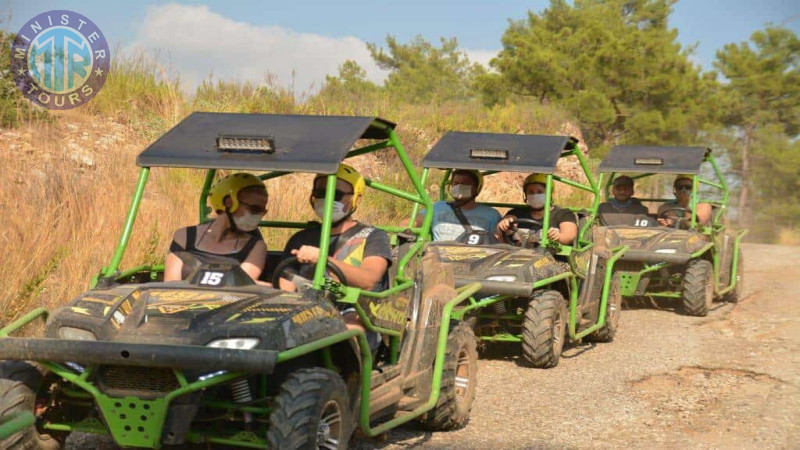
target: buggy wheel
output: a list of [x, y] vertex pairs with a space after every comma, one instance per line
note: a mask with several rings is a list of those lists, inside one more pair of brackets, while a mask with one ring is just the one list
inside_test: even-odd
[[466, 322], [459, 322], [450, 332], [448, 337], [439, 398], [436, 406], [421, 417], [420, 421], [425, 429], [435, 431], [447, 431], [462, 428], [468, 421], [476, 391], [477, 379], [477, 344], [473, 331]]
[[712, 304], [714, 296], [713, 275], [713, 267], [710, 261], [700, 259], [696, 259], [689, 262], [686, 269], [683, 281], [683, 309], [688, 315], [697, 316], [706, 316]]
[[566, 326], [568, 320], [567, 305], [562, 295], [557, 291], [549, 290], [534, 294], [529, 303], [524, 319], [522, 335], [523, 358], [528, 365], [537, 368], [549, 368], [554, 367], [558, 364], [564, 341]]
[[723, 301], [732, 303], [736, 303], [743, 298], [744, 286], [744, 277], [743, 279], [744, 271], [743, 256], [741, 250], [739, 252], [739, 258], [737, 268], [737, 272], [733, 275], [736, 277], [737, 283], [734, 289], [723, 296]]
[[[35, 413], [35, 394], [33, 390], [21, 381], [6, 379], [0, 379], [0, 422], [23, 412]], [[56, 450], [61, 448], [61, 444], [51, 436], [40, 434], [34, 424], [11, 435], [0, 441], [0, 448], [11, 450]]]
[[586, 340], [592, 342], [609, 342], [613, 340], [618, 328], [621, 314], [622, 304], [622, 298], [620, 284], [619, 275], [615, 274], [612, 278], [609, 288], [606, 311], [606, 321], [603, 327], [585, 337]]
[[34, 392], [38, 390], [44, 380], [45, 370], [37, 364], [24, 361], [0, 361], [0, 378], [21, 382]]
[[282, 384], [279, 393], [275, 398], [275, 408], [270, 415], [270, 425], [267, 435], [269, 447], [275, 449], [346, 449], [352, 432], [352, 416], [350, 412], [348, 392], [344, 382], [339, 375], [329, 370], [320, 368], [300, 369], [290, 374]]

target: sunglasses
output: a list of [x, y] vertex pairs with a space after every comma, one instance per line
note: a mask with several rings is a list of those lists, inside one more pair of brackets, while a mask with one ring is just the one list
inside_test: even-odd
[[[347, 192], [338, 190], [334, 190], [334, 201], [341, 201], [345, 196], [349, 195], [353, 195], [353, 192]], [[323, 189], [312, 189], [312, 196], [318, 199], [325, 198], [326, 193], [326, 189], [322, 188]]]
[[240, 201], [239, 204], [247, 209], [251, 214], [255, 214], [264, 215], [266, 212], [266, 207], [261, 205], [255, 204], [250, 204]]
[[682, 184], [684, 185], [679, 185], [675, 186], [675, 189], [678, 191], [691, 191], [692, 189], [692, 185], [690, 184]]

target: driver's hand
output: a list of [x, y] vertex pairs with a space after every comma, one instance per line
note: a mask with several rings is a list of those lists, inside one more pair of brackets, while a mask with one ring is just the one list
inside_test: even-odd
[[548, 239], [556, 241], [558, 241], [558, 240], [560, 236], [560, 229], [558, 228], [550, 227], [547, 233]]
[[657, 220], [659, 224], [659, 225], [663, 226], [668, 227], [673, 225], [675, 221], [673, 219], [669, 218], [658, 218]]
[[517, 220], [514, 216], [508, 216], [510, 217], [503, 218], [497, 225], [497, 230], [501, 232], [506, 232], [510, 229], [512, 224]]
[[297, 257], [299, 263], [306, 264], [306, 263], [313, 264], [317, 262], [319, 258], [319, 248], [313, 246], [304, 245], [297, 249], [291, 250], [291, 254]]

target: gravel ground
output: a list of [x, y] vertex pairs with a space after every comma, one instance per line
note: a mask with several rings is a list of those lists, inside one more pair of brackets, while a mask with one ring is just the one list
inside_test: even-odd
[[[445, 433], [426, 433], [409, 424], [376, 439], [354, 441], [353, 446], [360, 449], [439, 448], [588, 448], [595, 447], [672, 448], [796, 448], [800, 429], [800, 330], [800, 247], [746, 245], [745, 299], [736, 305], [719, 303], [705, 319], [676, 314], [673, 304], [628, 306], [624, 312], [618, 336], [611, 344], [582, 344], [566, 349], [559, 366], [544, 371], [520, 366], [516, 349], [491, 348], [482, 355], [479, 367], [478, 392], [469, 424], [462, 430]], [[67, 448], [109, 447], [107, 443], [75, 435]]]

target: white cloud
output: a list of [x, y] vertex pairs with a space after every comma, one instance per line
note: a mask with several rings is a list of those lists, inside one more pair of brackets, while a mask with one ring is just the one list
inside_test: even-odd
[[[349, 59], [357, 62], [366, 72], [368, 79], [381, 85], [388, 73], [380, 69], [371, 58], [365, 42], [355, 37], [332, 37], [309, 33], [301, 33], [279, 26], [259, 26], [231, 19], [211, 11], [205, 5], [185, 5], [173, 3], [148, 7], [145, 19], [138, 27], [132, 44], [123, 50], [126, 55], [142, 50], [145, 54], [158, 53], [160, 62], [179, 74], [183, 88], [190, 92], [212, 73], [215, 79], [249, 81], [260, 84], [271, 74], [280, 84], [287, 87], [294, 86], [295, 96], [308, 93], [319, 88], [327, 75], [337, 75], [339, 66]], [[471, 61], [480, 63], [489, 68], [488, 63], [498, 52], [493, 50], [464, 50]]]
[[472, 50], [466, 49], [465, 51], [470, 61], [479, 63], [485, 67], [485, 68], [490, 69], [489, 62], [498, 55], [498, 50]]
[[185, 89], [193, 90], [203, 79], [213, 73], [215, 79], [249, 80], [258, 83], [263, 82], [268, 74], [276, 76], [279, 83], [285, 86], [293, 85], [296, 95], [318, 88], [328, 74], [336, 74], [339, 66], [348, 59], [354, 60], [366, 70], [368, 79], [380, 83], [387, 76], [372, 60], [364, 42], [354, 37], [331, 37], [307, 33], [300, 33], [278, 26], [258, 26], [230, 19], [210, 11], [208, 7], [173, 4], [148, 7], [145, 19], [138, 29], [133, 43], [124, 52], [158, 51], [172, 69], [178, 72]]

